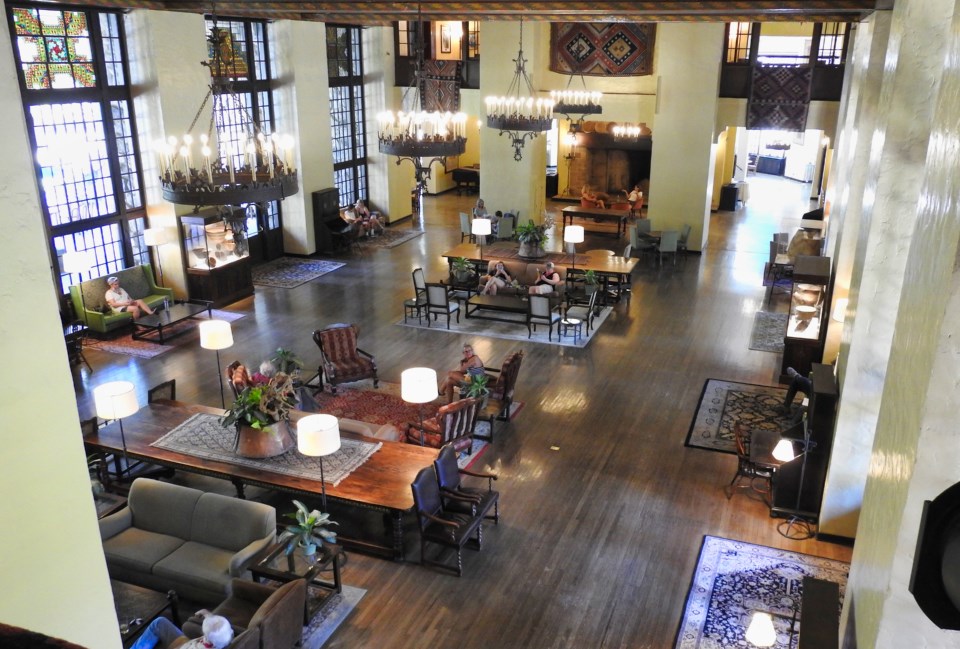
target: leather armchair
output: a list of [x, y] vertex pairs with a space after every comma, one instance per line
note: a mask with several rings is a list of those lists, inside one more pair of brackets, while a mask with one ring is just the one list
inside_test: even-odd
[[413, 444], [420, 444], [422, 439], [423, 445], [438, 448], [450, 443], [457, 452], [464, 450], [470, 451], [472, 447], [472, 440], [480, 403], [477, 399], [467, 398], [442, 406], [435, 417], [423, 421], [423, 429], [417, 424], [408, 424], [406, 442]]
[[[431, 564], [448, 569], [453, 569], [458, 576], [462, 576], [462, 549], [476, 532], [476, 543], [479, 550], [482, 517], [472, 512], [460, 513], [445, 510], [434, 467], [430, 466], [423, 469], [419, 472], [411, 486], [415, 505], [421, 542], [421, 564]], [[439, 561], [426, 559], [426, 547], [429, 542], [457, 550], [457, 564], [455, 568]]]
[[330, 385], [332, 393], [336, 394], [338, 384], [372, 378], [374, 383], [374, 387], [378, 387], [377, 365], [373, 356], [357, 346], [358, 334], [357, 326], [350, 324], [335, 324], [323, 329], [313, 331], [313, 338], [321, 352], [321, 364], [318, 371], [320, 386], [325, 382]]

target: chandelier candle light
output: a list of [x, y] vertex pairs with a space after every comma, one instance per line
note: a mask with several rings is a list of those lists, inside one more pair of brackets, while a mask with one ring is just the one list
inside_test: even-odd
[[[573, 130], [579, 130], [586, 116], [602, 113], [602, 107], [600, 103], [602, 99], [602, 93], [598, 92], [566, 90], [562, 91], [551, 91], [550, 96], [554, 104], [554, 111], [564, 115], [571, 123]], [[573, 116], [579, 116], [576, 120]]]
[[[508, 134], [514, 148], [514, 159], [519, 162], [522, 158], [522, 149], [527, 138], [533, 139], [543, 132], [549, 131], [552, 127], [554, 108], [554, 99], [533, 98], [534, 93], [533, 86], [525, 67], [527, 61], [523, 56], [522, 42], [523, 24], [521, 19], [520, 28], [520, 44], [517, 58], [513, 60], [516, 65], [514, 76], [508, 88], [506, 96], [485, 98], [487, 127], [499, 129], [501, 135]], [[522, 95], [524, 88], [520, 85], [522, 81], [528, 95]]]

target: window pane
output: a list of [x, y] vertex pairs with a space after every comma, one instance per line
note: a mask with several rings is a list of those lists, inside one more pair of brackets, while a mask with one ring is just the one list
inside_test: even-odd
[[139, 177], [137, 172], [136, 155], [133, 137], [131, 120], [129, 112], [129, 103], [125, 101], [115, 101], [110, 104], [118, 153], [120, 172], [120, 178], [126, 209], [141, 208], [143, 203], [139, 183]]
[[70, 252], [87, 252], [92, 266], [87, 273], [73, 275], [65, 274], [61, 275], [61, 288], [64, 293], [68, 292], [68, 287], [84, 279], [106, 275], [124, 269], [120, 227], [118, 223], [113, 223], [102, 227], [90, 229], [64, 236], [54, 237], [53, 242], [58, 255]]
[[126, 82], [124, 71], [118, 19], [115, 14], [100, 14], [100, 22], [104, 54], [103, 58], [107, 74], [107, 83], [111, 86], [124, 86]]
[[96, 87], [96, 78], [92, 62], [94, 58], [85, 13], [81, 12], [44, 10], [16, 8], [12, 11], [17, 35], [17, 49], [28, 89]]
[[142, 217], [138, 217], [127, 220], [129, 235], [133, 258], [133, 265], [151, 263], [149, 248], [145, 243], [143, 233], [145, 226], [145, 219]]

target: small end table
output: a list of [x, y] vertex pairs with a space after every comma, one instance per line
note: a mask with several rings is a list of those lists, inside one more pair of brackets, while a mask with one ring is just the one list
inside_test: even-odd
[[[304, 613], [304, 624], [307, 624], [317, 610], [334, 594], [342, 592], [341, 568], [344, 552], [340, 545], [326, 543], [317, 548], [317, 559], [311, 563], [298, 547], [289, 555], [285, 554], [288, 536], [282, 535], [278, 541], [264, 550], [260, 557], [251, 563], [250, 568], [254, 581], [260, 582], [263, 578], [285, 583], [302, 578], [306, 580], [308, 585], [318, 588], [322, 593], [320, 597], [311, 599], [308, 592]], [[333, 581], [327, 581], [319, 578], [320, 573], [332, 570]]]
[[560, 320], [560, 335], [563, 337], [572, 337], [575, 343], [582, 338], [582, 331], [583, 321], [577, 318], [564, 318]]

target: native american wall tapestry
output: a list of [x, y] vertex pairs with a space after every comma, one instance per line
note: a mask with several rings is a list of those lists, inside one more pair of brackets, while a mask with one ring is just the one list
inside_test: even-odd
[[652, 74], [656, 28], [655, 23], [552, 23], [551, 28], [551, 45], [550, 70], [562, 74], [580, 74], [588, 76], [642, 76]]
[[424, 64], [420, 90], [421, 102], [421, 110], [428, 111], [451, 112], [458, 112], [460, 108], [461, 62], [449, 60], [426, 60]]
[[811, 91], [812, 69], [808, 66], [766, 66], [758, 65], [753, 67], [751, 92], [748, 104], [746, 124], [746, 129], [769, 129], [789, 131], [805, 131]]

